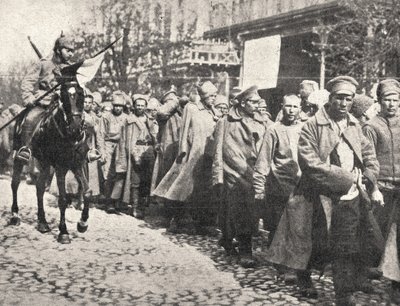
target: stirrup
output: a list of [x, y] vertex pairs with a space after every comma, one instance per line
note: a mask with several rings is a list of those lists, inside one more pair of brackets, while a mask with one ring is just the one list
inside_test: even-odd
[[29, 147], [23, 146], [18, 151], [16, 155], [16, 158], [21, 161], [28, 163], [30, 161], [31, 157], [31, 151]]

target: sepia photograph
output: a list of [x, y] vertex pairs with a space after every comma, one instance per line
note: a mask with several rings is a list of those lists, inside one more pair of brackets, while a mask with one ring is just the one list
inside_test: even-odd
[[323, 306], [400, 305], [400, 177], [400, 0], [0, 0], [0, 306], [102, 305], [253, 306], [272, 305], [319, 305]]

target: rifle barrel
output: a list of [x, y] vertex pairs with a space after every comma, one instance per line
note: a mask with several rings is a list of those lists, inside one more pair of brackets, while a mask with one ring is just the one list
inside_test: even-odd
[[29, 35], [28, 38], [28, 39], [32, 47], [37, 55], [38, 55], [39, 59], [42, 59], [43, 57], [41, 53], [37, 47], [32, 41]]

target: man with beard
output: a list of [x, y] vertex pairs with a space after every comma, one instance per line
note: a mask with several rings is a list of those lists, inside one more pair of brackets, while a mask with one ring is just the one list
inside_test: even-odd
[[378, 186], [383, 195], [384, 207], [377, 207], [374, 212], [376, 216], [384, 236], [387, 240], [386, 248], [381, 265], [384, 276], [392, 281], [392, 290], [391, 294], [392, 302], [396, 304], [400, 304], [400, 268], [398, 262], [395, 258], [399, 258], [400, 240], [399, 221], [400, 208], [400, 149], [398, 144], [400, 135], [400, 116], [399, 112], [400, 98], [400, 85], [398, 81], [393, 79], [388, 79], [380, 82], [377, 88], [377, 95], [378, 101], [381, 107], [381, 111], [377, 116], [366, 122], [363, 128], [364, 132], [375, 148], [378, 160], [380, 164], [380, 170], [378, 178]]
[[[31, 158], [31, 150], [30, 146], [34, 131], [36, 126], [51, 103], [58, 99], [58, 95], [54, 92], [41, 100], [38, 105], [34, 104], [36, 99], [42, 95], [51, 88], [57, 84], [56, 77], [62, 67], [69, 65], [74, 52], [74, 45], [72, 37], [62, 36], [56, 40], [51, 58], [43, 58], [36, 64], [32, 68], [23, 79], [21, 85], [23, 104], [25, 108], [29, 109], [26, 115], [17, 122], [14, 144], [14, 149], [17, 150], [16, 160], [26, 164]], [[19, 173], [19, 171], [14, 172]]]
[[233, 237], [238, 240], [240, 263], [245, 268], [255, 267], [256, 262], [252, 256], [252, 236], [257, 232], [258, 214], [254, 204], [254, 193], [252, 184], [253, 178], [253, 170], [266, 128], [270, 121], [261, 115], [257, 110], [260, 97], [257, 91], [257, 87], [253, 86], [243, 92], [236, 97], [239, 103], [231, 109], [227, 115], [218, 122], [214, 133], [215, 141], [215, 153], [213, 157], [212, 178], [214, 188], [218, 190], [221, 205], [218, 217], [220, 227], [222, 231], [222, 238], [219, 242], [225, 249], [228, 255], [234, 254]]
[[123, 111], [126, 101], [125, 94], [121, 91], [115, 91], [112, 96], [112, 112], [105, 112], [101, 118], [98, 137], [100, 152], [102, 157], [101, 158], [104, 182], [104, 188], [103, 193], [108, 203], [108, 212], [112, 213], [115, 212], [115, 202], [110, 199], [112, 189], [116, 179], [115, 165], [115, 156], [116, 148], [120, 138], [121, 127], [126, 123], [127, 115]]
[[186, 105], [183, 112], [182, 123], [177, 157], [173, 165], [153, 192], [153, 195], [174, 203], [173, 214], [169, 230], [173, 232], [179, 231], [188, 225], [193, 231], [193, 225], [189, 217], [184, 219], [184, 208], [191, 207], [194, 211], [194, 217], [204, 224], [211, 221], [208, 214], [209, 212], [211, 177], [212, 154], [211, 149], [211, 138], [218, 116], [216, 116], [212, 108], [214, 102], [217, 94], [217, 88], [210, 82], [206, 80], [198, 89], [200, 100]]
[[[116, 172], [125, 174], [125, 181], [122, 198], [123, 203], [128, 203], [129, 213], [139, 219], [143, 219], [145, 214], [145, 210], [150, 192], [151, 179], [155, 160], [154, 147], [156, 143], [158, 131], [158, 125], [155, 119], [152, 115], [158, 106], [153, 98], [152, 104], [148, 103], [147, 97], [143, 95], [135, 95], [133, 100], [134, 114], [129, 117], [121, 130], [121, 137], [119, 141], [116, 160]], [[115, 189], [113, 193], [120, 194]]]

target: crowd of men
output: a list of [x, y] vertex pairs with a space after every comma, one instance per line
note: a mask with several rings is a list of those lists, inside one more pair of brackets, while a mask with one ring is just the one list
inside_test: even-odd
[[[252, 238], [258, 234], [260, 218], [269, 234], [267, 258], [287, 282], [295, 281], [304, 297], [318, 297], [311, 278], [311, 269], [324, 270], [329, 263], [332, 268], [337, 305], [357, 305], [353, 293], [360, 290], [369, 293], [375, 291], [369, 279], [384, 276], [392, 281], [391, 297], [393, 302], [400, 303], [400, 269], [398, 259], [400, 185], [400, 148], [396, 139], [400, 136], [400, 83], [392, 78], [378, 83], [376, 99], [357, 93], [359, 85], [351, 76], [339, 76], [326, 83], [326, 90], [320, 90], [317, 82], [305, 80], [300, 83], [298, 92], [285, 95], [282, 100], [282, 108], [274, 122], [268, 112], [268, 104], [260, 97], [256, 86], [242, 89], [234, 87], [229, 97], [219, 95], [217, 87], [209, 81], [195, 85], [183, 96], [172, 85], [158, 100], [148, 92], [136, 93], [130, 96], [122, 91], [112, 92], [111, 106], [103, 102], [101, 94], [85, 90], [85, 120], [89, 150], [85, 172], [93, 196], [102, 196], [110, 214], [120, 210], [140, 219], [144, 219], [150, 199], [165, 207], [165, 216], [168, 220], [168, 231], [175, 233], [183, 231], [193, 233], [206, 226], [217, 226], [223, 234], [218, 244], [224, 248], [228, 256], [238, 256], [242, 267], [255, 267], [257, 263], [252, 251]], [[73, 47], [66, 38], [59, 38], [53, 52], [66, 60]], [[40, 88], [42, 78], [52, 59], [41, 61], [29, 77], [29, 81], [35, 79]], [[15, 149], [15, 158], [31, 160], [28, 138]], [[26, 83], [24, 90], [34, 93], [34, 86]], [[39, 108], [46, 109], [46, 104], [32, 107]]]

